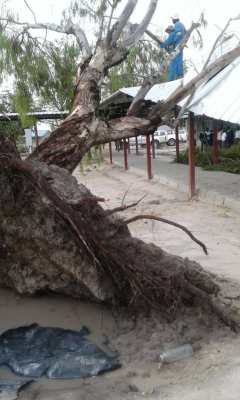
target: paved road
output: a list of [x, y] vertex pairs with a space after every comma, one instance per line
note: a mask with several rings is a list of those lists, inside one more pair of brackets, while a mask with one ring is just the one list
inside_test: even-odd
[[[227, 173], [219, 171], [205, 171], [200, 168], [196, 168], [196, 185], [200, 192], [200, 196], [218, 205], [223, 205], [240, 210], [240, 175]], [[164, 149], [158, 153], [157, 158], [153, 161], [152, 165], [154, 177], [162, 182], [162, 183], [177, 187], [180, 191], [187, 191], [188, 179], [188, 166], [174, 163], [174, 149]], [[129, 168], [133, 168], [144, 174], [146, 170], [146, 156], [143, 151], [139, 156], [133, 154], [129, 154]], [[123, 152], [114, 152], [113, 157], [113, 161], [123, 166]]]

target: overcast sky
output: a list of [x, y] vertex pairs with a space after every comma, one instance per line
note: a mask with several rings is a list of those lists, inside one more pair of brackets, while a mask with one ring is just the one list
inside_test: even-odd
[[[225, 24], [229, 17], [233, 17], [240, 14], [240, 0], [229, 0], [225, 1], [207, 0], [186, 0], [170, 1], [158, 0], [158, 6], [149, 28], [155, 33], [159, 34], [165, 27], [171, 23], [171, 15], [175, 13], [179, 14], [183, 23], [189, 28], [192, 21], [197, 21], [202, 11], [205, 11], [205, 16], [208, 22], [208, 27], [202, 31], [204, 39], [204, 48], [201, 52], [195, 49], [191, 45], [185, 52], [185, 59], [191, 58], [198, 67], [206, 56], [215, 38]], [[35, 11], [38, 21], [43, 22], [60, 22], [62, 11], [70, 4], [70, 0], [28, 0], [28, 2]], [[24, 4], [24, 0], [9, 0], [9, 4], [14, 10], [18, 12], [20, 17], [25, 20], [32, 20], [32, 16]], [[139, 22], [143, 16], [148, 4], [149, 0], [140, 0], [135, 12], [132, 17], [132, 22]], [[240, 21], [232, 23], [230, 30], [240, 36]], [[82, 26], [88, 34], [91, 35], [91, 27], [88, 25]], [[0, 0], [1, 5], [5, 0]], [[123, 5], [127, 2], [123, 0]]]
[[[179, 14], [183, 23], [189, 28], [192, 21], [198, 21], [200, 15], [203, 11], [208, 22], [208, 26], [202, 33], [204, 40], [204, 47], [202, 51], [196, 50], [191, 44], [185, 51], [185, 59], [192, 59], [197, 68], [200, 68], [221, 28], [223, 28], [229, 18], [240, 15], [240, 0], [229, 0], [225, 1], [207, 0], [186, 0], [170, 1], [158, 0], [158, 6], [149, 28], [153, 33], [160, 34], [171, 22], [170, 18], [175, 12]], [[52, 22], [59, 23], [61, 19], [62, 11], [70, 4], [70, 0], [28, 0], [28, 2], [34, 10], [37, 17], [38, 22]], [[20, 19], [26, 21], [33, 22], [33, 17], [25, 5], [23, 0], [8, 0], [8, 4], [13, 10], [19, 14]], [[132, 22], [139, 22], [146, 11], [149, 0], [140, 0], [135, 12], [131, 18]], [[230, 31], [240, 37], [240, 21], [231, 24]], [[92, 36], [92, 30], [88, 23], [82, 26], [82, 27], [91, 38]], [[0, 5], [4, 4], [6, 0], [0, 0]], [[126, 4], [126, 0], [123, 0], [123, 4]], [[45, 129], [45, 123], [42, 128]]]

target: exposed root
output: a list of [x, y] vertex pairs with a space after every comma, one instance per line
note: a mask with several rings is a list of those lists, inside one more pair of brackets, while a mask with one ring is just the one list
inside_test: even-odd
[[[215, 276], [203, 270], [200, 265], [192, 261], [168, 254], [160, 248], [152, 244], [147, 244], [137, 239], [132, 237], [127, 227], [128, 223], [147, 217], [169, 223], [185, 231], [190, 237], [204, 248], [205, 246], [200, 242], [183, 226], [164, 219], [153, 216], [139, 216], [123, 221], [106, 215], [106, 211], [101, 208], [95, 201], [80, 201], [76, 206], [68, 202], [60, 192], [56, 190], [56, 182], [50, 182], [42, 172], [42, 165], [26, 162], [13, 158], [4, 158], [4, 162], [0, 160], [2, 171], [16, 174], [24, 180], [32, 183], [33, 197], [40, 194], [49, 204], [49, 213], [54, 210], [64, 227], [69, 233], [69, 241], [73, 241], [78, 244], [82, 251], [86, 253], [98, 276], [103, 276], [103, 286], [107, 278], [111, 287], [109, 292], [111, 296], [108, 301], [117, 306], [124, 306], [133, 309], [138, 312], [144, 310], [157, 309], [168, 319], [172, 319], [186, 306], [200, 305], [206, 313], [214, 313], [227, 325], [236, 331], [240, 325], [229, 308], [224, 306], [219, 295], [221, 291], [221, 285]], [[68, 273], [66, 263], [56, 265], [60, 273], [64, 273], [64, 293], [72, 294], [71, 288], [81, 284], [78, 279], [82, 265], [78, 265]], [[42, 254], [38, 236], [34, 237], [34, 229], [31, 236], [37, 253]], [[83, 192], [83, 200], [89, 198], [89, 191]], [[62, 291], [62, 287], [56, 286], [56, 292]], [[89, 299], [95, 298], [90, 296], [90, 288], [89, 290]], [[49, 271], [44, 271], [46, 277]], [[50, 270], [50, 274], [48, 279], [52, 279]], [[66, 289], [69, 281], [69, 290]], [[29, 262], [25, 257], [24, 262]], [[20, 277], [25, 280], [25, 275]], [[76, 184], [76, 190], [80, 190]], [[31, 276], [32, 281], [35, 272]], [[49, 258], [49, 263], [53, 262]]]
[[165, 218], [163, 218], [153, 215], [138, 215], [136, 216], [135, 216], [126, 220], [125, 221], [126, 224], [129, 224], [135, 222], [139, 220], [146, 219], [154, 220], [168, 224], [178, 228], [182, 230], [195, 242], [201, 247], [206, 255], [208, 255], [208, 253], [206, 245], [199, 240], [194, 236], [190, 230], [189, 230], [184, 226], [180, 224], [169, 220]]

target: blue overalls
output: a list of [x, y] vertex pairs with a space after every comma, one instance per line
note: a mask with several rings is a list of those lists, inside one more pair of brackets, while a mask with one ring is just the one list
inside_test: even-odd
[[[186, 30], [183, 24], [180, 21], [176, 22], [174, 27], [174, 31], [170, 33], [167, 39], [159, 46], [162, 48], [166, 48], [170, 49], [169, 53], [170, 52], [174, 51], [178, 45], [183, 39], [186, 33]], [[183, 48], [170, 63], [168, 69], [168, 81], [172, 81], [183, 77]]]

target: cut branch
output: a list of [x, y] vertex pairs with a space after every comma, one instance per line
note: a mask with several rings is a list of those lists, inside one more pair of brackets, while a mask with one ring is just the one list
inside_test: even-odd
[[126, 220], [125, 221], [126, 224], [129, 224], [143, 219], [154, 220], [168, 224], [178, 228], [182, 230], [196, 243], [201, 247], [206, 255], [208, 254], [207, 248], [206, 245], [199, 240], [194, 236], [190, 230], [189, 230], [184, 226], [180, 224], [174, 222], [167, 219], [163, 218], [153, 215], [148, 215], [144, 214], [142, 215], [138, 215]]

